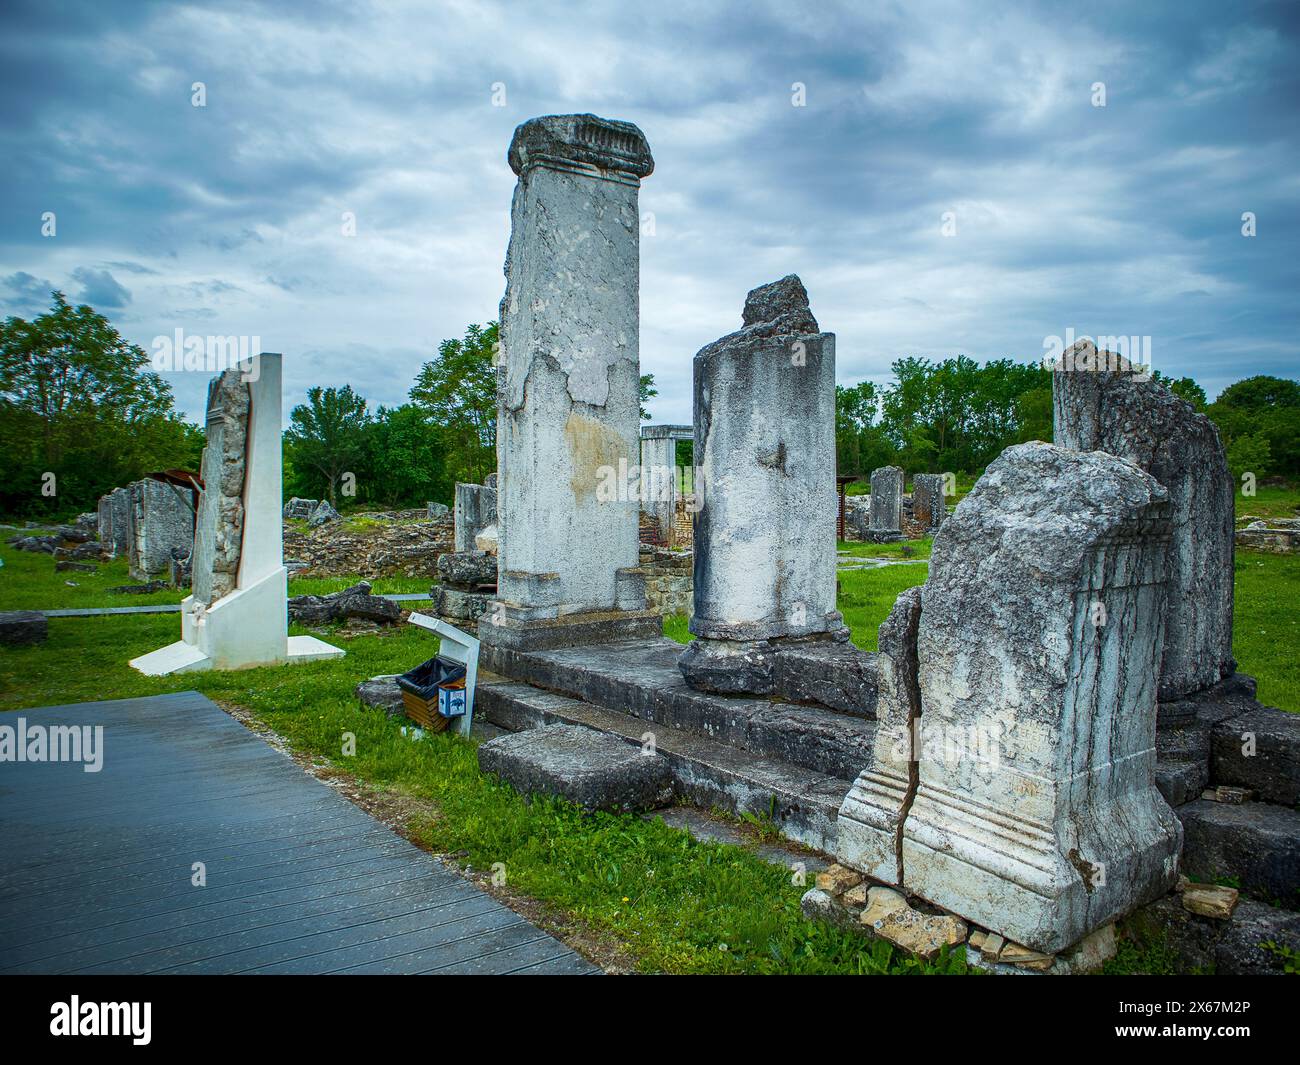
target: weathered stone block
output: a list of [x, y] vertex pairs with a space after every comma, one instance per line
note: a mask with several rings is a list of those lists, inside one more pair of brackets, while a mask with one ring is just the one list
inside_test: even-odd
[[1055, 953], [1168, 888], [1175, 879], [1182, 831], [1154, 784], [1157, 667], [1163, 645], [1168, 542], [1168, 492], [1131, 462], [1100, 452], [1082, 453], [1033, 442], [1009, 448], [994, 463], [937, 533], [916, 636], [922, 710], [917, 792], [903, 824], [902, 871], [909, 890], [1040, 952]]
[[[233, 590], [237, 579], [242, 549], [244, 514], [243, 495], [246, 464], [248, 418], [250, 409], [249, 387], [241, 369], [229, 369], [214, 377], [209, 386], [206, 419], [206, 441], [201, 466], [204, 488], [199, 501], [191, 575], [192, 594], [196, 602], [209, 606]], [[286, 510], [303, 501], [295, 499], [286, 506]]]
[[913, 481], [912, 504], [912, 516], [925, 533], [932, 532], [938, 528], [946, 515], [946, 508], [944, 490], [944, 477], [940, 474], [915, 474]]
[[504, 736], [486, 742], [477, 749], [480, 770], [500, 776], [524, 796], [542, 794], [559, 796], [590, 810], [615, 810], [638, 811], [658, 808], [672, 802], [673, 780], [668, 761], [614, 736], [578, 726], [557, 724]]
[[383, 710], [390, 717], [402, 716], [405, 712], [402, 692], [396, 681], [397, 674], [376, 676], [362, 682], [355, 688], [355, 693], [362, 704], [369, 707]]
[[456, 553], [477, 551], [475, 540], [483, 530], [497, 522], [497, 491], [479, 484], [456, 483], [455, 490], [454, 521]]
[[475, 590], [485, 587], [495, 588], [497, 583], [497, 560], [495, 556], [480, 551], [447, 552], [439, 556], [436, 565], [439, 578], [444, 584]]
[[129, 573], [135, 580], [146, 580], [169, 571], [174, 549], [179, 549], [188, 555], [193, 545], [195, 516], [191, 503], [191, 493], [170, 484], [147, 478], [130, 485], [131, 517], [130, 521], [131, 539], [129, 554]]
[[1217, 784], [1228, 784], [1252, 789], [1262, 801], [1291, 806], [1300, 803], [1300, 714], [1289, 713], [1276, 708], [1260, 706], [1244, 714], [1218, 723], [1213, 729], [1210, 779]]
[[48, 637], [48, 622], [44, 614], [38, 611], [21, 610], [17, 611], [0, 612], [0, 643], [9, 646], [23, 646], [42, 642]]
[[1087, 451], [1100, 450], [1134, 461], [1168, 489], [1171, 503], [1170, 604], [1160, 682], [1161, 699], [1207, 688], [1232, 671], [1234, 490], [1222, 443], [1214, 423], [1160, 383], [1112, 352], [1100, 352], [1089, 342], [1082, 342], [1065, 353], [1053, 373], [1054, 441], [1060, 446]]
[[1204, 880], [1233, 879], [1246, 892], [1266, 900], [1277, 900], [1294, 908], [1300, 889], [1300, 813], [1292, 808], [1262, 803], [1230, 804], [1197, 799], [1178, 809], [1185, 839], [1182, 860], [1183, 871]]
[[898, 466], [888, 466], [873, 470], [870, 477], [871, 488], [869, 498], [870, 515], [869, 520], [869, 530], [876, 534], [901, 534], [902, 504], [904, 481], [904, 471]]

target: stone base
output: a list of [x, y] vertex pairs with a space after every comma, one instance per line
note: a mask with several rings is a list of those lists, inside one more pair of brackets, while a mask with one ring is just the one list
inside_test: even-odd
[[433, 612], [439, 616], [468, 621], [475, 621], [488, 612], [496, 598], [495, 591], [474, 591], [434, 584], [430, 590]]
[[[131, 660], [129, 665], [147, 676], [162, 676], [176, 673], [214, 669], [214, 661], [196, 646], [181, 640]], [[237, 668], [254, 668], [267, 665], [295, 664], [318, 660], [343, 657], [346, 652], [312, 636], [289, 636], [287, 640], [287, 652], [285, 656], [243, 664]]]
[[744, 694], [771, 695], [775, 692], [776, 652], [771, 641], [738, 641], [698, 638], [688, 645], [677, 663], [688, 684], [696, 690], [725, 694]]
[[0, 613], [0, 643], [9, 646], [27, 645], [42, 642], [48, 637], [48, 623], [44, 614], [38, 611], [23, 610]]
[[1266, 900], [1277, 900], [1290, 907], [1296, 906], [1300, 890], [1300, 812], [1291, 807], [1253, 802], [1236, 805], [1198, 799], [1177, 811], [1186, 833], [1181, 869], [1189, 875], [1205, 881], [1228, 879], [1246, 892]]
[[486, 616], [479, 621], [478, 636], [485, 650], [493, 647], [522, 651], [546, 650], [630, 640], [659, 640], [662, 636], [662, 615], [651, 610], [586, 612], [562, 615], [556, 618], [522, 618], [515, 616], [507, 603], [499, 624], [496, 615]]
[[496, 774], [525, 796], [540, 794], [559, 796], [590, 810], [645, 811], [668, 805], [673, 800], [673, 776], [667, 761], [654, 753], [646, 754], [641, 748], [609, 734], [574, 725], [553, 724], [494, 739], [478, 747], [478, 758], [481, 771]]

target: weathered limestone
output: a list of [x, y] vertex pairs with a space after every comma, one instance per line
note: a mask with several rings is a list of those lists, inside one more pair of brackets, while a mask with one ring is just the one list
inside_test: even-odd
[[904, 471], [898, 466], [887, 466], [873, 470], [870, 477], [870, 487], [869, 504], [870, 508], [869, 531], [875, 537], [901, 536], [902, 504], [904, 481]]
[[129, 555], [129, 573], [133, 579], [144, 581], [169, 572], [174, 548], [188, 555], [193, 545], [195, 516], [190, 503], [190, 493], [163, 481], [146, 478], [129, 485], [131, 509]]
[[456, 552], [472, 552], [476, 550], [475, 539], [484, 530], [497, 522], [497, 490], [482, 485], [465, 483], [456, 483], [454, 498], [454, 544]]
[[835, 608], [835, 543], [837, 500], [834, 482], [834, 335], [820, 332], [801, 281], [794, 274], [747, 294], [741, 330], [703, 347], [694, 360], [695, 460], [703, 504], [696, 516], [694, 568], [694, 612], [689, 629], [697, 638], [682, 655], [680, 667], [690, 685], [711, 691], [771, 693], [774, 682], [775, 641], [806, 637], [848, 639], [841, 615]]
[[[638, 498], [628, 479], [639, 458], [639, 184], [654, 166], [646, 141], [636, 126], [588, 114], [535, 118], [516, 129], [508, 159], [518, 178], [512, 208], [512, 231], [506, 266], [507, 288], [501, 309], [502, 361], [499, 376], [498, 411], [499, 624], [480, 627], [483, 640], [526, 641], [533, 629], [552, 628], [570, 618], [583, 625], [594, 614], [629, 612], [646, 622], [644, 589], [631, 571], [638, 563]], [[596, 628], [609, 639], [625, 634], [616, 616]]]
[[237, 579], [242, 541], [246, 442], [249, 410], [249, 388], [240, 369], [228, 369], [214, 378], [209, 387], [206, 418], [206, 441], [201, 468], [204, 489], [200, 498], [192, 565], [192, 596], [196, 602], [208, 606], [233, 590]]
[[120, 487], [101, 497], [98, 504], [98, 533], [97, 538], [110, 552], [113, 557], [120, 557], [129, 553], [133, 537], [131, 526], [131, 493], [128, 487]]
[[912, 508], [913, 519], [927, 532], [937, 530], [946, 515], [946, 508], [944, 492], [944, 477], [940, 474], [916, 474], [913, 479]]
[[641, 509], [653, 516], [659, 543], [667, 545], [673, 542], [677, 498], [676, 473], [676, 444], [679, 439], [692, 439], [692, 429], [688, 426], [664, 425], [646, 425], [640, 429], [640, 469]]
[[44, 614], [39, 611], [20, 610], [0, 612], [0, 645], [11, 646], [23, 646], [42, 642], [48, 637], [48, 622]]
[[913, 740], [919, 724], [922, 703], [918, 684], [917, 635], [921, 612], [921, 587], [904, 590], [879, 630], [877, 663], [878, 685], [876, 708], [877, 727], [871, 764], [861, 772], [841, 807], [838, 819], [837, 855], [841, 861], [885, 883], [898, 885], [904, 882], [901, 850], [903, 821], [915, 793], [918, 777]]
[[[202, 567], [210, 576], [200, 576], [200, 560], [196, 558], [194, 581], [200, 594], [191, 594], [182, 603], [182, 640], [131, 660], [132, 667], [149, 676], [212, 668], [233, 669], [342, 656], [344, 652], [311, 636], [287, 636], [287, 578], [283, 560], [281, 418], [281, 355], [262, 352], [242, 380], [239, 370], [225, 372], [210, 388], [209, 440], [204, 456], [205, 492], [198, 509], [204, 525], [198, 536], [203, 547]], [[229, 571], [215, 567], [237, 551], [235, 584], [224, 594], [218, 594]], [[234, 526], [231, 509], [236, 499], [242, 507], [242, 536]], [[239, 391], [247, 386], [247, 414]], [[243, 453], [236, 442], [243, 427]]]
[[1157, 669], [1163, 647], [1169, 523], [1168, 493], [1156, 480], [1128, 461], [1100, 452], [1078, 453], [1039, 442], [1011, 447], [997, 459], [937, 534], [916, 639], [922, 724], [916, 796], [903, 822], [902, 873], [908, 890], [1037, 951], [1055, 952], [1173, 886], [1182, 838], [1181, 826], [1153, 784]]
[[1172, 528], [1168, 628], [1160, 679], [1160, 698], [1171, 699], [1212, 685], [1233, 670], [1232, 641], [1234, 522], [1234, 490], [1221, 441], [1214, 423], [1155, 380], [1114, 353], [1098, 353], [1090, 341], [1082, 341], [1064, 354], [1053, 372], [1054, 439], [1058, 446], [1105, 451], [1135, 462], [1169, 490]]

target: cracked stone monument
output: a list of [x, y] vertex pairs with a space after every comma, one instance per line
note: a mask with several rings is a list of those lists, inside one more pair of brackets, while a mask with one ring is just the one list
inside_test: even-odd
[[904, 483], [904, 471], [898, 466], [888, 466], [874, 469], [870, 475], [869, 522], [868, 530], [871, 538], [878, 541], [901, 538], [902, 502]]
[[783, 644], [814, 637], [843, 643], [848, 635], [836, 606], [836, 518], [834, 407], [834, 334], [820, 332], [800, 278], [792, 275], [750, 291], [745, 301], [742, 329], [704, 347], [694, 358], [694, 453], [702, 505], [695, 518], [694, 611], [689, 630], [697, 637], [678, 660], [681, 671], [691, 686], [718, 692], [773, 693], [776, 680], [775, 660]]
[[917, 791], [903, 821], [901, 868], [907, 890], [1028, 947], [1054, 953], [1174, 886], [1183, 829], [1154, 785], [1157, 678], [1164, 643], [1170, 523], [1169, 492], [1129, 460], [1036, 442], [1009, 447], [991, 466], [936, 535], [928, 580], [923, 587], [917, 644], [921, 721]]
[[232, 368], [215, 377], [209, 387], [202, 471], [204, 487], [200, 500], [193, 558], [192, 593], [182, 602], [182, 639], [131, 661], [133, 667], [149, 676], [204, 669], [234, 669], [343, 656], [343, 651], [311, 636], [287, 636], [287, 578], [282, 556], [281, 355], [263, 352], [249, 368]]
[[946, 515], [946, 508], [944, 492], [944, 477], [940, 474], [916, 474], [913, 481], [912, 504], [912, 517], [926, 533], [937, 530]]
[[131, 494], [129, 488], [120, 487], [101, 497], [98, 504], [98, 516], [97, 539], [110, 550], [112, 557], [120, 557], [128, 554], [133, 536], [131, 529]]
[[902, 885], [901, 840], [903, 818], [915, 792], [918, 776], [913, 739], [921, 710], [917, 661], [917, 634], [921, 611], [921, 588], [917, 586], [900, 593], [886, 621], [880, 626], [876, 661], [878, 673], [877, 720], [871, 764], [860, 773], [838, 814], [836, 854], [839, 861], [887, 884]]
[[1160, 682], [1160, 699], [1174, 699], [1212, 685], [1233, 672], [1232, 638], [1234, 581], [1234, 488], [1220, 437], [1213, 422], [1152, 377], [1114, 353], [1099, 353], [1090, 341], [1081, 341], [1064, 354], [1053, 370], [1053, 437], [1061, 447], [1108, 452], [1135, 462], [1169, 490], [1172, 528], [1168, 623]]
[[522, 649], [661, 634], [659, 616], [645, 609], [644, 580], [635, 570], [639, 561], [639, 499], [628, 477], [639, 461], [639, 185], [654, 167], [645, 137], [635, 125], [585, 114], [539, 117], [517, 127], [507, 158], [518, 179], [512, 205], [512, 229], [506, 264], [507, 286], [501, 309], [502, 364], [498, 376], [498, 605], [479, 627], [488, 654], [493, 645]]

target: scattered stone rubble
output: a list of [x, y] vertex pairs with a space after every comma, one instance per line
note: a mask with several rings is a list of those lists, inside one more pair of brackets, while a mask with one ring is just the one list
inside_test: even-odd
[[1300, 518], [1282, 518], [1278, 519], [1251, 519], [1246, 526], [1235, 532], [1235, 545], [1276, 554], [1288, 554], [1300, 552]]
[[317, 626], [350, 619], [358, 619], [379, 624], [394, 624], [401, 619], [402, 610], [396, 601], [371, 594], [372, 585], [367, 581], [361, 581], [353, 586], [327, 595], [303, 595], [288, 599], [288, 615], [291, 620], [306, 625]]

